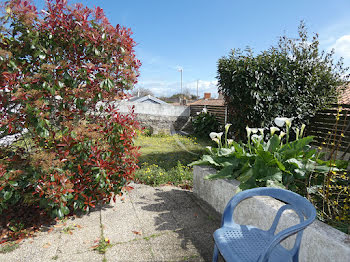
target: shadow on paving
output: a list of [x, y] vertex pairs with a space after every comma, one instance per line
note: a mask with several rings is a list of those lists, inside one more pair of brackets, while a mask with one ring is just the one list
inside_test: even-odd
[[[154, 219], [155, 230], [161, 232], [171, 230], [177, 234], [177, 238], [181, 241], [181, 248], [185, 250], [190, 246], [194, 246], [204, 261], [211, 261], [214, 244], [212, 235], [215, 230], [220, 227], [220, 222], [221, 216], [211, 207], [203, 201], [195, 197], [192, 192], [178, 189], [164, 187], [161, 189], [155, 188], [156, 193], [153, 193], [153, 200], [151, 203], [147, 200], [147, 196], [139, 196], [138, 200], [134, 203], [143, 210], [153, 212], [157, 214], [153, 219]], [[197, 261], [195, 257], [185, 261]]]

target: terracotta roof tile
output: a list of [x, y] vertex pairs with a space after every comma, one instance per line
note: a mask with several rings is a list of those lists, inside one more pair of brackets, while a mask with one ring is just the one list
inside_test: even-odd
[[338, 100], [339, 103], [342, 104], [350, 104], [350, 86], [349, 84], [340, 96]]

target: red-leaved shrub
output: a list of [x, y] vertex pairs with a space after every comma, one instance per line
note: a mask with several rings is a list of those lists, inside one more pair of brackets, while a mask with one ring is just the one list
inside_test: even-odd
[[[69, 6], [66, 0], [48, 0], [44, 11], [38, 12], [32, 1], [12, 0], [4, 3], [4, 15], [1, 19], [0, 62], [0, 138], [15, 134], [21, 134], [17, 141], [6, 147], [0, 145], [0, 211], [18, 203], [39, 205], [49, 211], [54, 216], [61, 217], [76, 210], [87, 210], [99, 203], [104, 203], [120, 192], [132, 178], [137, 160], [137, 150], [132, 143], [138, 127], [132, 110], [128, 116], [120, 114], [110, 101], [121, 99], [124, 95], [124, 91], [132, 88], [136, 84], [140, 62], [135, 58], [134, 49], [135, 43], [131, 37], [131, 30], [120, 26], [113, 27], [108, 21], [101, 8], [90, 9], [80, 4]], [[106, 106], [96, 107], [98, 101], [103, 101]]]

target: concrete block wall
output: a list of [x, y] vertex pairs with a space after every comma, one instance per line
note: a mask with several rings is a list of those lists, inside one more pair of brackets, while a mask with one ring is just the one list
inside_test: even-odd
[[166, 104], [137, 103], [122, 102], [118, 104], [118, 108], [122, 113], [126, 113], [130, 112], [130, 108], [134, 105], [134, 111], [136, 114], [136, 119], [140, 122], [142, 126], [150, 128], [154, 134], [161, 133], [159, 132], [168, 133], [172, 133], [175, 131], [189, 131], [191, 127], [190, 114], [190, 108], [186, 106], [177, 106]]
[[[310, 262], [314, 261], [321, 262], [339, 262], [350, 261], [350, 237], [344, 233], [337, 230], [317, 220], [314, 223], [304, 230], [299, 258], [301, 262]], [[239, 185], [239, 181], [222, 179], [212, 180], [205, 180], [204, 177], [208, 175], [216, 172], [215, 169], [208, 167], [195, 166], [193, 171], [194, 175], [193, 190], [195, 195], [208, 203], [217, 211], [222, 214], [226, 205], [230, 199], [234, 196]], [[254, 197], [241, 202], [237, 207], [234, 214], [235, 221], [240, 224], [253, 225], [262, 229], [267, 230], [271, 225], [277, 211], [283, 204], [279, 201], [266, 197]], [[283, 214], [276, 232], [300, 222], [297, 215], [292, 211], [286, 211]], [[290, 238], [282, 243], [285, 247], [290, 248], [294, 243], [294, 238]]]

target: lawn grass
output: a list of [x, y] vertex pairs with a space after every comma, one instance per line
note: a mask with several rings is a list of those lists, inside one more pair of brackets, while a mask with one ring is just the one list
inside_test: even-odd
[[195, 137], [188, 137], [177, 135], [159, 135], [147, 136], [141, 135], [136, 139], [135, 145], [141, 147], [141, 155], [139, 159], [141, 164], [146, 162], [152, 164], [156, 164], [163, 168], [168, 169], [176, 166], [179, 160], [184, 166], [198, 159], [204, 152], [205, 146], [209, 145], [209, 141], [199, 140]]
[[136, 180], [139, 182], [155, 186], [163, 184], [171, 184], [187, 188], [192, 187], [192, 168], [187, 167], [188, 164], [199, 159], [204, 152], [205, 147], [210, 143], [209, 141], [199, 140], [194, 137], [188, 137], [177, 135], [156, 135], [150, 136], [140, 135], [136, 140], [135, 145], [140, 147], [141, 156], [139, 158], [139, 163], [140, 169], [136, 171], [135, 176]]

